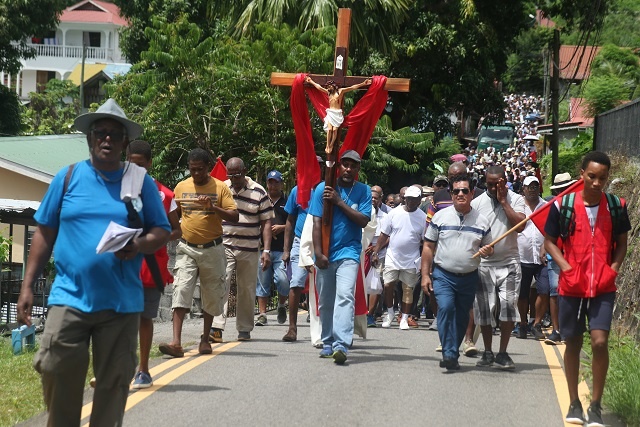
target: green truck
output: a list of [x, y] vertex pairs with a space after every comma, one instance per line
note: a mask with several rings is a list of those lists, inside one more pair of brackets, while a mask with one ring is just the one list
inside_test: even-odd
[[504, 151], [512, 145], [516, 134], [514, 125], [510, 124], [504, 124], [500, 125], [482, 125], [477, 138], [477, 149], [485, 149], [491, 145], [498, 151]]

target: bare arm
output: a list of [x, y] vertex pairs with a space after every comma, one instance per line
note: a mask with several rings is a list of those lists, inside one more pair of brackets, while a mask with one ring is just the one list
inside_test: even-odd
[[174, 210], [168, 214], [168, 219], [172, 230], [169, 236], [170, 241], [176, 240], [182, 237], [182, 232], [179, 219], [178, 210]]
[[325, 186], [323, 196], [324, 202], [331, 201], [336, 207], [340, 208], [347, 217], [361, 228], [364, 228], [368, 223], [370, 219], [365, 215], [347, 205], [337, 192], [333, 188], [329, 186]]
[[314, 81], [309, 77], [308, 76], [305, 78], [305, 82], [312, 85], [313, 86], [318, 90], [328, 95], [329, 91]]
[[316, 258], [316, 266], [321, 269], [326, 269], [328, 266], [328, 259], [322, 252], [322, 217], [313, 217], [313, 241], [314, 251]]
[[359, 89], [362, 87], [371, 85], [372, 81], [371, 79], [366, 79], [365, 81], [358, 84], [343, 88], [339, 89], [338, 92], [339, 95], [343, 95], [345, 93]]
[[[504, 210], [511, 227], [513, 227], [518, 224], [526, 218], [526, 215], [523, 213], [518, 213], [513, 209], [509, 203], [507, 198], [508, 190], [505, 180], [501, 178], [497, 186], [497, 199], [500, 203]], [[520, 226], [516, 231], [521, 232], [525, 229], [526, 223]]]
[[545, 234], [545, 238], [544, 245], [546, 252], [550, 255], [561, 271], [566, 271], [571, 269], [571, 265], [567, 262], [562, 253], [562, 252], [556, 244], [557, 238]]
[[272, 232], [271, 219], [267, 219], [265, 220], [261, 220], [260, 223], [262, 235], [263, 249], [260, 260], [262, 271], [265, 271], [271, 265], [270, 244], [271, 246]]
[[284, 249], [282, 257], [282, 261], [286, 264], [288, 264], [290, 257], [290, 252], [292, 247], [295, 225], [296, 219], [297, 221], [297, 216], [293, 215], [288, 215], [287, 220], [285, 225], [284, 238]]
[[623, 261], [627, 251], [628, 233], [626, 232], [616, 236], [616, 247], [613, 253], [611, 268], [618, 273]]
[[431, 277], [431, 273], [433, 264], [433, 260], [436, 247], [436, 243], [430, 241], [424, 240], [423, 245], [421, 257], [421, 286], [424, 292], [431, 295], [433, 292], [433, 286]]
[[30, 326], [33, 301], [33, 285], [42, 272], [51, 255], [58, 231], [57, 229], [52, 228], [41, 225], [38, 225], [33, 236], [24, 278], [22, 283], [21, 290], [17, 305], [17, 318], [18, 322]]
[[389, 236], [385, 233], [381, 233], [378, 238], [375, 248], [373, 251], [372, 257], [371, 261], [375, 268], [376, 267], [378, 266], [379, 260], [378, 254], [381, 249], [388, 245], [389, 240]]

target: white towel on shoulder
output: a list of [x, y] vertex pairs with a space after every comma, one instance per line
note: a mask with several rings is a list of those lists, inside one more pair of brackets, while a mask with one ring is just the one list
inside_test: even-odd
[[142, 207], [141, 193], [145, 175], [147, 173], [145, 169], [131, 162], [125, 162], [125, 170], [121, 184], [121, 192], [120, 194], [121, 200], [126, 201], [130, 199], [136, 211], [141, 211]]

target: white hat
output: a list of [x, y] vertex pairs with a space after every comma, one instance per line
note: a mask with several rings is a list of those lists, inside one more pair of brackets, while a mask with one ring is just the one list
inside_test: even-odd
[[422, 197], [422, 190], [414, 186], [411, 186], [406, 189], [405, 194], [404, 193], [405, 198], [409, 197], [420, 198]]
[[558, 174], [554, 177], [554, 181], [552, 186], [550, 186], [550, 189], [555, 190], [553, 189], [558, 189], [565, 188], [576, 182], [576, 180], [575, 179], [571, 179], [571, 177], [570, 173], [560, 173], [562, 174]]
[[76, 129], [85, 134], [89, 133], [92, 123], [101, 119], [111, 119], [117, 121], [123, 125], [126, 129], [129, 140], [133, 140], [139, 137], [143, 133], [143, 128], [138, 124], [128, 119], [120, 106], [116, 102], [113, 98], [109, 98], [106, 102], [99, 107], [96, 112], [83, 114], [77, 117], [74, 122], [74, 125]]
[[527, 176], [524, 180], [523, 182], [523, 186], [528, 186], [532, 183], [534, 182], [539, 184], [539, 181], [537, 177], [533, 176]]

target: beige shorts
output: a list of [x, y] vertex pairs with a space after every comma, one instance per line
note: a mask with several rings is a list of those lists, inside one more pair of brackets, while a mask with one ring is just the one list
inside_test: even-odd
[[200, 292], [203, 310], [210, 315], [215, 316], [222, 314], [226, 295], [225, 281], [226, 273], [226, 259], [224, 245], [219, 245], [203, 249], [191, 247], [180, 241], [176, 248], [176, 258], [174, 273], [172, 308], [191, 308], [197, 279], [200, 278]]
[[413, 291], [421, 276], [419, 272], [415, 268], [399, 270], [385, 266], [383, 270], [383, 280], [385, 285], [393, 284], [399, 280], [402, 282], [403, 293], [402, 302], [408, 304], [413, 303]]

